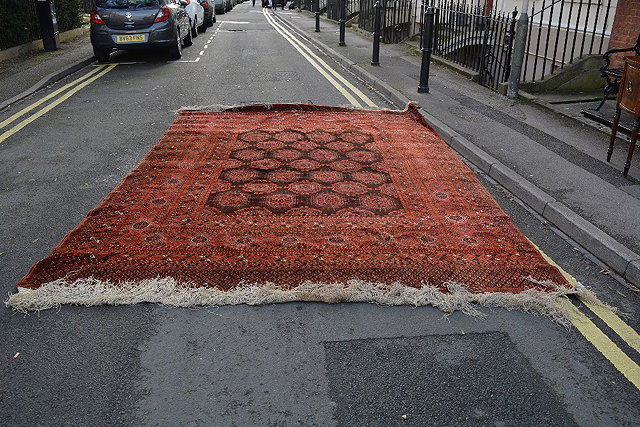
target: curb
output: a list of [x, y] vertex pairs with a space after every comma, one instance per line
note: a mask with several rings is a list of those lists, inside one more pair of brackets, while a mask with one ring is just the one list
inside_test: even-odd
[[30, 88], [4, 102], [0, 103], [0, 110], [2, 110], [14, 103], [23, 99], [44, 87], [61, 79], [81, 69], [94, 62], [96, 58], [92, 57], [74, 63], [67, 67], [52, 73], [42, 79]]
[[[590, 252], [630, 283], [640, 287], [640, 256], [585, 219], [532, 183], [475, 145], [437, 118], [420, 108], [420, 112], [429, 125], [442, 137], [449, 146], [520, 199], [532, 209]], [[403, 94], [319, 40], [313, 39], [304, 31], [291, 22], [286, 21], [299, 32], [305, 34], [326, 53], [343, 66], [381, 92], [400, 108], [412, 101]]]

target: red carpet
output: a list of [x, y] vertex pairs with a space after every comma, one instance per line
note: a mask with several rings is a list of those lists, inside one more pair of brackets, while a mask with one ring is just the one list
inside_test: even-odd
[[368, 111], [301, 105], [275, 105], [269, 111], [262, 107], [246, 107], [237, 111], [213, 112], [188, 111], [182, 113], [145, 158], [61, 243], [17, 284], [19, 288], [34, 289], [62, 278], [66, 284], [85, 277], [114, 284], [170, 277], [190, 287], [214, 287], [228, 292], [239, 285], [271, 283], [288, 290], [308, 280], [314, 283], [345, 283], [351, 279], [388, 285], [397, 282], [415, 289], [427, 284], [448, 293], [448, 283], [462, 284], [470, 293], [519, 293], [528, 289], [547, 289], [529, 279], [568, 286], [559, 271], [547, 263], [497, 204], [466, 165], [425, 123], [413, 105], [406, 112]]

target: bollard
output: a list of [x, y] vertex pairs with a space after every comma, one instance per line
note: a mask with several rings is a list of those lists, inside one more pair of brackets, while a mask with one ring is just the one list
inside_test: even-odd
[[315, 32], [320, 32], [320, 13], [319, 0], [315, 0], [313, 4], [314, 4], [315, 14]]
[[346, 0], [339, 0], [340, 13], [339, 24], [339, 46], [345, 46], [346, 16]]
[[522, 11], [518, 20], [516, 28], [515, 37], [513, 41], [513, 50], [511, 60], [510, 72], [507, 91], [507, 98], [514, 99], [518, 98], [519, 87], [522, 69], [526, 50], [527, 50], [526, 45], [528, 32], [529, 20], [527, 12], [529, 0], [522, 0]]
[[420, 81], [418, 89], [418, 93], [429, 93], [429, 88], [428, 84], [429, 76], [430, 61], [432, 46], [434, 26], [434, 16], [435, 12], [433, 7], [429, 6], [424, 13], [424, 18], [422, 40], [422, 59]]
[[374, 20], [374, 30], [373, 37], [374, 35], [373, 46], [373, 52], [371, 65], [379, 66], [379, 51], [380, 47], [381, 27], [381, 14], [383, 6], [379, 0], [377, 0], [374, 6], [375, 11]]

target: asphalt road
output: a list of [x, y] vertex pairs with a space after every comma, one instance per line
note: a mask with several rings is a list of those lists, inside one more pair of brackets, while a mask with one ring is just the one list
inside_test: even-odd
[[[498, 309], [484, 310], [483, 320], [456, 313], [446, 317], [438, 309], [350, 304], [295, 303], [255, 307], [241, 306], [186, 310], [148, 304], [86, 308], [68, 306], [27, 316], [0, 308], [0, 423], [4, 425], [607, 425], [639, 425], [640, 393], [576, 328], [567, 329], [541, 317]], [[218, 18], [218, 22], [185, 50], [181, 61], [169, 62], [158, 54], [120, 53], [111, 56], [117, 66], [0, 144], [0, 289], [5, 295], [15, 291], [15, 283], [69, 231], [135, 166], [174, 120], [180, 107], [288, 102], [342, 105], [350, 103], [267, 20], [261, 9], [246, 2]], [[519, 201], [480, 173], [481, 180], [527, 236], [572, 275], [595, 290], [601, 298], [628, 313], [638, 313], [639, 298], [554, 229], [531, 214]], [[0, 121], [92, 70], [94, 64], [0, 113]], [[381, 108], [397, 108], [334, 63], [333, 67]], [[593, 319], [638, 364], [639, 354], [611, 333], [601, 320]], [[625, 321], [639, 331], [637, 318]]]

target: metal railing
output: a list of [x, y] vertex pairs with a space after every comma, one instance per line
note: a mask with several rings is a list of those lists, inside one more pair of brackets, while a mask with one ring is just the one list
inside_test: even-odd
[[[340, 19], [340, 0], [327, 0], [327, 7], [326, 11], [328, 19], [331, 19], [337, 21]], [[345, 0], [346, 14], [346, 19], [347, 21], [351, 19], [360, 12], [360, 0]]]
[[441, 57], [467, 68], [478, 72], [480, 83], [496, 90], [499, 84], [508, 80], [515, 27], [515, 11], [510, 14], [493, 10], [487, 10], [484, 6], [448, 1], [437, 1], [436, 8], [433, 55]]
[[[382, 17], [382, 41], [385, 43], [396, 43], [409, 38], [413, 35], [412, 32], [415, 26], [415, 0], [381, 0], [383, 6]], [[360, 0], [360, 10], [358, 26], [366, 31], [373, 32], [375, 11], [374, 6], [376, 0]]]
[[614, 17], [612, 10], [612, 0], [545, 0], [532, 5], [531, 10], [527, 44], [521, 81], [533, 81], [540, 80], [571, 63], [576, 59], [588, 54], [602, 54], [607, 48], [610, 35], [610, 30]]
[[316, 1], [317, 3], [320, 11], [322, 12], [326, 10], [327, 6], [327, 0], [296, 0], [296, 3], [300, 9], [305, 10], [311, 11], [312, 12], [316, 12], [315, 8]]

